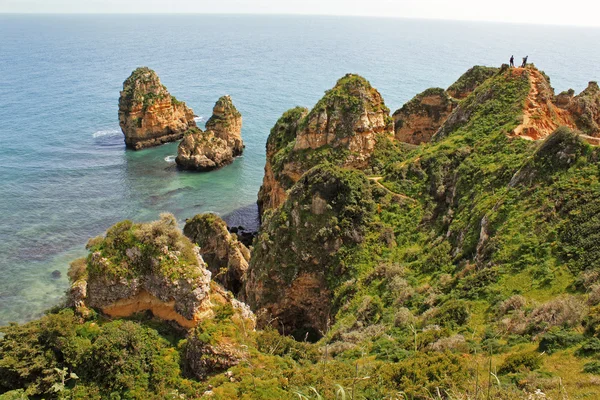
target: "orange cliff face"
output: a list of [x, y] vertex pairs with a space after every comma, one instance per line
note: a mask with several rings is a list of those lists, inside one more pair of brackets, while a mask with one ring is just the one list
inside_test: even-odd
[[393, 114], [395, 129], [395, 139], [401, 142], [417, 145], [424, 143], [429, 142], [433, 136], [459, 103], [451, 97], [446, 91], [440, 88], [433, 88], [425, 91], [414, 98]]
[[524, 105], [523, 114], [523, 122], [511, 134], [511, 136], [517, 136], [529, 140], [537, 140], [544, 139], [556, 130], [559, 126], [566, 126], [573, 129], [577, 128], [572, 114], [566, 110], [558, 107], [555, 103], [555, 96], [554, 91], [547, 79], [540, 71], [532, 67], [517, 69], [516, 73], [527, 73], [531, 88]]
[[175, 99], [162, 84], [155, 72], [148, 68], [144, 67], [136, 69], [124, 83], [119, 102], [119, 122], [125, 137], [126, 147], [137, 150], [181, 139], [185, 131], [196, 126], [193, 111], [186, 104]]

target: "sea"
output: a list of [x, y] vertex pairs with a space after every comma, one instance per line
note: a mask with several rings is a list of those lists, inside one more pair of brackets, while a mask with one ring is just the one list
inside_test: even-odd
[[[266, 140], [273, 125], [284, 111], [298, 105], [312, 107], [337, 79], [350, 72], [363, 75], [379, 90], [392, 111], [428, 87], [447, 87], [472, 65], [501, 66], [514, 54], [517, 63], [525, 56], [550, 76], [557, 92], [571, 88], [581, 92], [590, 80], [600, 79], [600, 30], [592, 28], [352, 17], [204, 15], [0, 15], [0, 325], [31, 320], [62, 301], [68, 288], [67, 270], [71, 260], [86, 255], [85, 244], [119, 220], [150, 221], [164, 212], [174, 213], [180, 224], [197, 213], [213, 212], [225, 217], [230, 224], [257, 228], [256, 198], [263, 176]], [[217, 98], [228, 93], [243, 116], [244, 154], [231, 165], [210, 173], [179, 172], [174, 162], [177, 142], [137, 152], [126, 150], [117, 117], [119, 91], [132, 70], [141, 65], [154, 69], [172, 94], [189, 105], [197, 114], [200, 127], [209, 117]]]

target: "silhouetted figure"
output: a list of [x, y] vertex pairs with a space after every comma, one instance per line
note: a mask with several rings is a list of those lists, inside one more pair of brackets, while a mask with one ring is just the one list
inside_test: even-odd
[[528, 56], [527, 56], [523, 58], [522, 68], [525, 68], [528, 60]]
[[510, 67], [513, 68], [514, 68], [515, 64], [514, 66], [514, 55], [512, 55], [510, 59]]

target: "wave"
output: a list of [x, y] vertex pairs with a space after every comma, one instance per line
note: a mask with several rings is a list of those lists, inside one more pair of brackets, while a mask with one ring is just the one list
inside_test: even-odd
[[196, 116], [195, 118], [194, 116], [194, 121], [197, 123], [202, 122], [204, 121], [204, 117], [202, 116]]
[[176, 158], [176, 155], [170, 155], [166, 157], [165, 156], [164, 160], [169, 163], [174, 163]]
[[120, 135], [121, 135], [121, 131], [119, 130], [113, 129], [109, 129], [107, 130], [101, 130], [96, 132], [92, 135], [94, 138], [109, 137]]

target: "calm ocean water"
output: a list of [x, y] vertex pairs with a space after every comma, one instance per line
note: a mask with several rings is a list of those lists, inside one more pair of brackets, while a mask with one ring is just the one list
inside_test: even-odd
[[[162, 212], [173, 212], [181, 222], [200, 212], [212, 211], [224, 215], [244, 208], [236, 214], [247, 225], [254, 215], [256, 195], [263, 176], [265, 142], [272, 125], [285, 110], [297, 105], [312, 106], [337, 79], [349, 71], [364, 75], [382, 94], [393, 111], [417, 93], [431, 86], [447, 87], [473, 64], [499, 65], [514, 54], [518, 61], [524, 55], [550, 75], [555, 88], [560, 91], [571, 87], [581, 91], [589, 80], [600, 79], [599, 29], [360, 18], [229, 16], [0, 16], [0, 276], [0, 325], [32, 319], [59, 301], [67, 286], [66, 272], [70, 260], [85, 253], [84, 246], [88, 238], [101, 234], [113, 223], [126, 218], [142, 221], [154, 219]], [[155, 69], [172, 94], [187, 102], [200, 117], [209, 118], [214, 101], [223, 94], [230, 94], [244, 118], [243, 136], [247, 147], [244, 155], [226, 168], [205, 175], [177, 171], [173, 162], [177, 143], [138, 152], [125, 151], [117, 117], [117, 102], [122, 82], [134, 68], [145, 65]], [[54, 269], [63, 272], [60, 279], [50, 277]]]

